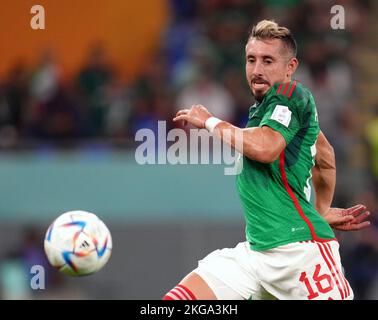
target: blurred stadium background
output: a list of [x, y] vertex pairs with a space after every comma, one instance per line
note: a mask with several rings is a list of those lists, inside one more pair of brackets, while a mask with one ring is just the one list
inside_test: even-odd
[[[316, 1], [312, 0], [207, 0], [152, 0], [148, 1], [98, 0], [62, 1], [2, 0], [0, 17], [0, 298], [5, 299], [158, 299], [196, 266], [198, 260], [216, 248], [231, 247], [244, 238], [242, 212], [234, 186], [234, 177], [224, 176], [222, 166], [168, 165], [140, 166], [134, 161], [135, 132], [142, 127], [157, 131], [157, 120], [167, 120], [168, 128], [173, 128], [172, 116], [178, 108], [196, 101], [207, 106], [218, 116], [240, 126], [245, 125], [247, 110], [254, 103], [244, 77], [244, 47], [251, 25], [263, 18], [272, 18], [290, 28], [298, 40], [300, 67], [296, 77], [311, 89], [316, 99], [321, 127], [335, 148], [337, 163], [337, 184], [334, 206], [344, 207], [362, 202], [372, 211], [372, 226], [363, 232], [337, 233], [346, 274], [352, 285], [357, 299], [378, 299], [378, 187], [378, 2], [371, 0]], [[108, 265], [94, 276], [74, 279], [62, 276], [47, 266], [43, 251], [43, 237], [48, 226], [60, 213], [75, 209], [95, 212], [107, 223], [113, 235], [114, 249]], [[30, 267], [35, 264], [46, 265], [46, 290], [34, 291], [30, 289]], [[344, 5], [346, 17], [346, 30], [332, 30], [330, 8], [335, 4]], [[30, 8], [35, 4], [43, 5], [46, 13], [46, 30], [32, 30]]]

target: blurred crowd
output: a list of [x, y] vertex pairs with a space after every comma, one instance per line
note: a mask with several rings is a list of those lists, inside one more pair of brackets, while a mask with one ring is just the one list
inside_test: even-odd
[[[47, 50], [33, 69], [26, 68], [22, 63], [16, 64], [6, 78], [0, 80], [0, 150], [76, 147], [100, 144], [112, 147], [127, 148], [133, 145], [135, 133], [142, 127], [157, 131], [157, 120], [167, 120], [167, 129], [173, 128], [172, 117], [178, 109], [197, 103], [203, 104], [215, 115], [238, 126], [245, 126], [248, 109], [254, 102], [245, 79], [245, 44], [253, 24], [264, 18], [272, 18], [292, 31], [299, 45], [298, 54], [300, 65], [296, 78], [310, 88], [315, 98], [321, 128], [334, 147], [337, 158], [337, 186], [334, 205], [344, 207], [359, 202], [367, 204], [372, 214], [372, 226], [369, 230], [351, 235], [340, 234], [340, 239], [346, 244], [342, 249], [347, 257], [344, 263], [358, 298], [378, 297], [377, 273], [378, 267], [378, 206], [377, 202], [378, 180], [378, 95], [374, 92], [360, 91], [361, 84], [365, 81], [361, 55], [368, 45], [378, 50], [378, 44], [371, 31], [377, 23], [374, 19], [375, 8], [372, 0], [345, 0], [337, 2], [346, 9], [346, 26], [345, 30], [333, 30], [330, 25], [332, 1], [300, 0], [208, 0], [170, 0], [170, 20], [157, 49], [149, 54], [139, 75], [129, 83], [123, 83], [107, 54], [106, 47], [96, 43], [90, 50], [85, 64], [69, 81], [62, 81], [56, 52]], [[373, 94], [373, 102], [362, 106], [363, 94]], [[373, 69], [375, 61], [371, 60], [366, 64]]]

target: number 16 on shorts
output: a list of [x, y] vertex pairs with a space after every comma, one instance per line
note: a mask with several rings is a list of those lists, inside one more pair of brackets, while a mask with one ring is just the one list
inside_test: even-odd
[[[339, 299], [351, 299], [350, 292], [350, 288], [344, 276], [337, 266], [336, 264], [327, 266], [323, 265], [319, 263], [315, 265], [313, 273], [304, 271], [300, 273], [299, 281], [304, 284], [308, 294], [307, 299], [311, 300], [317, 298], [321, 299], [328, 298], [328, 300]], [[327, 295], [327, 297], [321, 296], [322, 295]]]

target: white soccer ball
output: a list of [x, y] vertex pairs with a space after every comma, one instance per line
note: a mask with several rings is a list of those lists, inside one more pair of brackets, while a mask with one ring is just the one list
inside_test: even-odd
[[81, 276], [90, 274], [98, 271], [106, 264], [110, 257], [112, 249], [112, 240], [111, 235], [107, 227], [95, 214], [84, 211], [76, 210], [78, 211], [71, 211], [61, 214], [49, 227], [46, 233], [44, 244], [45, 252], [50, 263], [61, 272], [67, 275], [74, 276]]

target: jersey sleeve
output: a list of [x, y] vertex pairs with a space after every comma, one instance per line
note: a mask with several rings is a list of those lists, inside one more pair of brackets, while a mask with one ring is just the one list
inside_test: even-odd
[[263, 118], [260, 123], [259, 127], [267, 126], [278, 132], [283, 136], [285, 140], [287, 145], [288, 145], [300, 129], [301, 127], [301, 110], [303, 113], [303, 108], [298, 107], [296, 102], [282, 95], [272, 95], [266, 103], [267, 103], [266, 111]]

